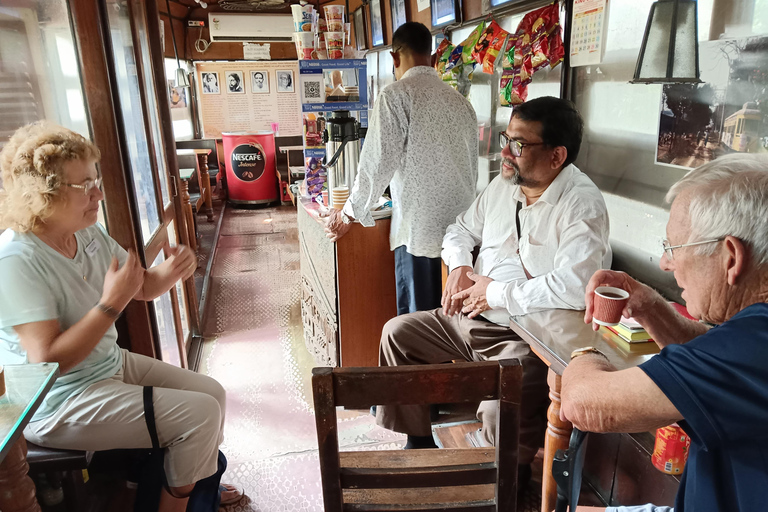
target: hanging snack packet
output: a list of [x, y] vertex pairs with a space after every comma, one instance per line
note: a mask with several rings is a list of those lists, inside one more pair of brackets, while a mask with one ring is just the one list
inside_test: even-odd
[[447, 38], [443, 38], [432, 57], [433, 62], [433, 66], [437, 69], [437, 65], [446, 51], [450, 52], [453, 48], [453, 46]]
[[439, 75], [443, 75], [446, 71], [448, 62], [454, 48], [454, 47], [450, 42], [443, 51], [436, 63], [436, 69]]
[[462, 54], [462, 60], [465, 65], [473, 62], [482, 62], [480, 61], [476, 61], [473, 55], [474, 53], [475, 47], [478, 43], [485, 29], [485, 23], [483, 20], [460, 45], [462, 48], [461, 52]]
[[503, 30], [497, 22], [493, 20], [482, 33], [473, 49], [472, 54], [474, 61], [483, 66], [483, 72], [493, 74], [494, 63], [503, 44], [508, 34], [507, 32]]

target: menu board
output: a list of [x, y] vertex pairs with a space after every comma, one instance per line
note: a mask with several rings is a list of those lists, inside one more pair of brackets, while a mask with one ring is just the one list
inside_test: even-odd
[[277, 123], [277, 131], [280, 136], [291, 136], [302, 135], [302, 121], [298, 82], [299, 78], [298, 61], [248, 62], [244, 61], [218, 62], [196, 62], [196, 74], [201, 121], [205, 138], [220, 138], [223, 132], [254, 132], [273, 129], [273, 123]]

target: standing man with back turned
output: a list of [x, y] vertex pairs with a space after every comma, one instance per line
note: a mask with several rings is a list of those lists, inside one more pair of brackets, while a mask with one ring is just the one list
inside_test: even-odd
[[398, 314], [437, 308], [441, 306], [441, 245], [446, 228], [474, 201], [477, 176], [478, 142], [476, 115], [470, 103], [443, 81], [431, 66], [432, 35], [423, 24], [407, 21], [393, 34], [392, 49], [396, 82], [383, 89], [376, 101], [362, 152], [356, 181], [344, 209], [331, 212], [326, 225], [327, 236], [335, 241], [346, 233], [352, 220], [357, 219], [363, 226], [372, 227], [375, 223], [369, 211], [389, 184], [392, 193], [393, 207], [389, 246], [395, 251], [395, 267]]

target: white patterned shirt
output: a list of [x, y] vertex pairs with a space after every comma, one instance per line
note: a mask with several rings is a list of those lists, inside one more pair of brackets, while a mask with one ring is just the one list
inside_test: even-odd
[[[593, 182], [575, 166], [569, 165], [563, 169], [538, 200], [530, 206], [520, 188], [498, 176], [485, 189], [466, 212], [459, 216], [447, 230], [443, 243], [442, 257], [451, 271], [460, 266], [472, 266], [472, 249], [480, 244], [480, 251], [474, 266], [474, 272], [495, 279], [487, 288], [486, 299], [492, 309], [482, 314], [486, 319], [502, 325], [509, 325], [509, 316], [525, 314], [547, 309], [585, 309], [584, 293], [589, 280], [597, 270], [610, 267], [612, 255], [609, 243], [609, 218], [602, 194]], [[519, 201], [523, 206], [519, 213], [521, 232], [519, 244], [516, 226], [516, 208]], [[527, 279], [523, 265], [533, 278]]]
[[389, 184], [393, 206], [390, 234], [390, 249], [404, 246], [410, 255], [434, 258], [439, 257], [445, 231], [458, 214], [466, 210], [475, 198], [478, 154], [478, 129], [476, 115], [472, 106], [464, 97], [442, 81], [432, 67], [420, 66], [409, 69], [401, 79], [383, 89], [375, 102], [361, 156], [355, 183], [343, 211], [369, 228], [375, 223], [368, 209], [376, 203]]

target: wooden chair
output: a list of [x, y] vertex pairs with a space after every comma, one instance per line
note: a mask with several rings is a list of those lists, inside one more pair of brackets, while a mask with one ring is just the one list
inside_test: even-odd
[[[517, 359], [475, 363], [459, 363], [448, 365], [352, 368], [314, 368], [312, 380], [325, 511], [409, 511], [516, 512], [517, 472], [522, 367]], [[353, 409], [366, 409], [372, 405], [396, 405], [475, 402], [490, 399], [499, 399], [497, 447], [485, 448], [339, 452], [336, 407], [341, 406]]]

